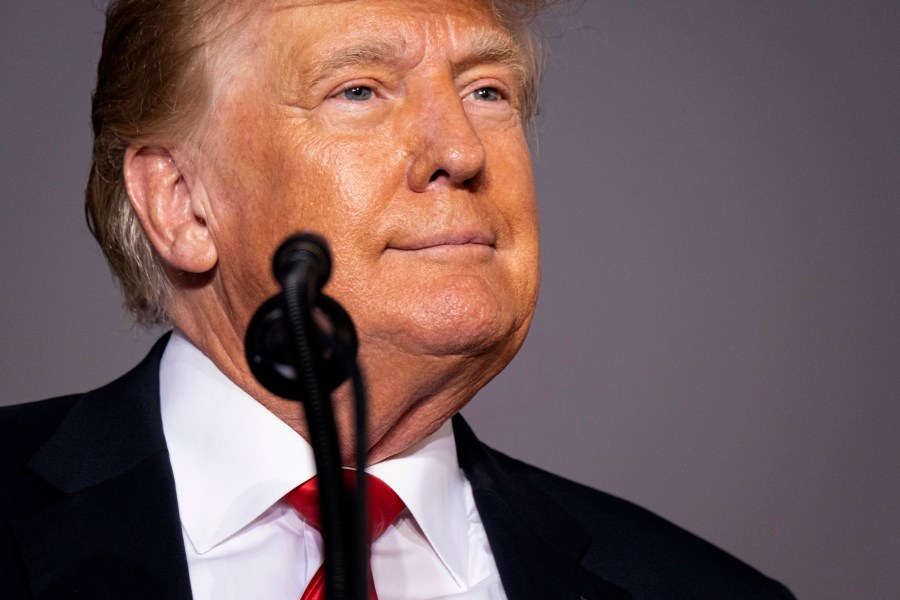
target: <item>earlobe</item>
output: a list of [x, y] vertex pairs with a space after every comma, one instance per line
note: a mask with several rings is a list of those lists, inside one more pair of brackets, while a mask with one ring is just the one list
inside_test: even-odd
[[126, 149], [123, 170], [127, 192], [132, 205], [150, 242], [164, 263], [177, 270], [197, 274], [208, 272], [215, 266], [217, 259], [216, 248], [207, 225], [206, 218], [199, 209], [201, 205], [193, 195], [201, 193], [201, 190], [192, 190], [185, 179], [183, 172], [169, 151], [161, 147], [133, 146]]

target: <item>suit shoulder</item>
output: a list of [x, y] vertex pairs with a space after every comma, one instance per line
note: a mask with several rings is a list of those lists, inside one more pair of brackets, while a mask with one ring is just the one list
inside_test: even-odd
[[53, 434], [80, 396], [73, 395], [0, 408], [0, 479], [3, 483], [0, 487], [0, 564], [7, 560], [11, 551], [8, 523], [19, 516], [27, 513], [37, 506], [42, 506], [47, 499], [55, 497], [55, 491], [29, 469], [28, 462], [34, 454]]
[[631, 502], [567, 479], [499, 453], [510, 469], [526, 479], [569, 514], [591, 535], [593, 541], [583, 559], [585, 566], [632, 593], [634, 598], [711, 598], [732, 599], [794, 598], [788, 589], [723, 550], [654, 513]]
[[36, 449], [55, 430], [76, 401], [83, 395], [74, 394], [44, 400], [15, 405], [0, 407], [0, 446], [5, 460], [17, 455], [30, 456]]
[[170, 335], [166, 333], [153, 347], [143, 361], [128, 372], [107, 384], [90, 391], [27, 403], [0, 407], [0, 448], [3, 452], [0, 460], [5, 460], [13, 454], [32, 454], [56, 431], [70, 412], [103, 410], [115, 412], [115, 407], [121, 404], [123, 398], [139, 395], [152, 400], [158, 399], [158, 377], [159, 361]]

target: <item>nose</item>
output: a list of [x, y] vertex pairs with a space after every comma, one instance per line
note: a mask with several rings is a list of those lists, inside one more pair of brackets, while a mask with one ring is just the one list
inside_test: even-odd
[[472, 190], [478, 187], [483, 179], [486, 163], [486, 153], [478, 132], [473, 125], [456, 90], [451, 88], [444, 92], [432, 95], [427, 102], [418, 103], [417, 116], [412, 122], [415, 129], [409, 132], [415, 140], [408, 172], [409, 185], [412, 190], [419, 192], [450, 188], [467, 188]]

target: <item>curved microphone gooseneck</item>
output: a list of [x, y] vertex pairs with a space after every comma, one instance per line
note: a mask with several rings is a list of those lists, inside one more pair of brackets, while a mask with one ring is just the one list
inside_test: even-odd
[[[366, 537], [365, 450], [365, 393], [363, 380], [355, 359], [358, 345], [355, 329], [349, 315], [336, 301], [320, 292], [330, 276], [330, 255], [325, 240], [314, 234], [305, 233], [292, 235], [280, 246], [273, 259], [273, 269], [283, 291], [263, 303], [250, 321], [245, 341], [247, 359], [254, 376], [270, 391], [282, 397], [303, 402], [317, 469], [321, 523], [324, 545], [326, 598], [336, 600], [367, 599], [368, 563]], [[356, 499], [344, 488], [341, 457], [329, 394], [350, 376], [354, 391], [357, 482]], [[313, 309], [327, 321], [328, 330], [321, 327], [313, 317]]]

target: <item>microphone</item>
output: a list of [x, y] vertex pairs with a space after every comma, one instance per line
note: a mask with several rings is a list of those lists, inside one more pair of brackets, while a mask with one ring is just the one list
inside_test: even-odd
[[275, 277], [284, 288], [288, 278], [301, 272], [311, 293], [314, 294], [310, 304], [328, 281], [331, 271], [331, 256], [326, 242], [322, 237], [312, 233], [297, 233], [286, 239], [277, 250], [273, 260], [273, 269]]
[[356, 449], [367, 448], [364, 380], [356, 363], [358, 340], [351, 318], [339, 303], [321, 292], [330, 275], [331, 261], [326, 241], [315, 234], [302, 233], [289, 237], [277, 250], [273, 259], [274, 274], [283, 291], [266, 300], [250, 320], [245, 338], [245, 350], [250, 369], [259, 382], [271, 392], [283, 398], [302, 401], [319, 478], [319, 501], [324, 545], [326, 597], [338, 600], [365, 599], [367, 595], [366, 493], [365, 488], [365, 451], [357, 450], [357, 488], [355, 501], [344, 485], [341, 473], [341, 458], [330, 394], [350, 376], [354, 393]]
[[[340, 304], [321, 292], [331, 274], [331, 256], [326, 241], [319, 235], [305, 232], [292, 235], [281, 244], [273, 258], [273, 274], [284, 290], [263, 303], [250, 321], [245, 338], [246, 357], [252, 373], [270, 392], [287, 399], [304, 401], [307, 396], [304, 377], [296, 368], [298, 355], [291, 331], [285, 294], [297, 292], [304, 295], [309, 313], [305, 318], [309, 325], [309, 338], [319, 382], [325, 393], [330, 393], [349, 377], [348, 362], [354, 360], [359, 346], [355, 328], [350, 317]], [[327, 322], [328, 331], [317, 325], [312, 317], [313, 309]]]

